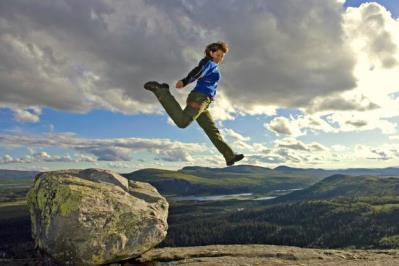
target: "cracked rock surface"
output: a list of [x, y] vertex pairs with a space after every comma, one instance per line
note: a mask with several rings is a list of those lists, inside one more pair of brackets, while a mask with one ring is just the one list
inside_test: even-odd
[[167, 230], [168, 201], [153, 187], [147, 183], [130, 181], [120, 175], [107, 170], [97, 169], [87, 169], [85, 170], [68, 170], [45, 172], [38, 174], [27, 196], [31, 220], [33, 238], [37, 247], [56, 261], [67, 264], [94, 265], [110, 263], [136, 257], [152, 248], [165, 238]]
[[203, 265], [227, 265], [231, 266], [238, 265], [306, 265], [335, 266], [340, 265], [373, 266], [377, 265], [386, 266], [394, 266], [399, 265], [399, 250], [350, 250], [314, 249], [287, 246], [265, 245], [211, 245], [207, 246], [165, 248], [154, 249], [147, 252], [137, 259], [125, 262], [122, 266], [133, 265]]

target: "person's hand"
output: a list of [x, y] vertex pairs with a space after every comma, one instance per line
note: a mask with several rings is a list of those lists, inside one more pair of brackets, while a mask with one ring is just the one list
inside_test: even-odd
[[176, 82], [176, 88], [179, 89], [183, 88], [184, 86], [182, 81], [180, 80]]

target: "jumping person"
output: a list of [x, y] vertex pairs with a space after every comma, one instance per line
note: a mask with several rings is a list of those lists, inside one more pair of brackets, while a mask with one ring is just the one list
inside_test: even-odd
[[223, 139], [208, 109], [216, 94], [217, 85], [220, 79], [219, 66], [228, 50], [228, 45], [224, 41], [208, 44], [205, 50], [205, 56], [193, 70], [184, 78], [176, 82], [176, 88], [180, 89], [197, 80], [195, 88], [190, 92], [186, 101], [186, 106], [184, 111], [170, 92], [168, 84], [164, 83], [161, 84], [155, 81], [150, 81], [144, 84], [144, 88], [154, 93], [170, 117], [179, 128], [184, 128], [191, 124], [192, 120], [196, 120], [201, 127], [218, 150], [225, 158], [227, 166], [230, 166], [244, 158], [244, 154], [236, 154]]

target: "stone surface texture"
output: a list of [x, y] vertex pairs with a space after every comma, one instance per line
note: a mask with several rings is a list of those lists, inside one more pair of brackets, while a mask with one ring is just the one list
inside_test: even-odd
[[97, 169], [88, 169], [84, 170], [68, 170], [45, 172], [38, 174], [27, 196], [28, 205], [31, 217], [32, 235], [36, 246], [56, 261], [64, 264], [83, 265], [96, 265], [114, 262], [136, 257], [157, 245], [166, 237], [167, 229], [168, 202], [149, 183], [130, 181], [120, 175], [107, 170]]
[[153, 249], [145, 253], [137, 259], [118, 264], [124, 266], [134, 265], [159, 266], [169, 265], [230, 266], [248, 266], [257, 265], [261, 266], [276, 265], [331, 266], [342, 266], [346, 265], [351, 266], [395, 266], [399, 265], [399, 250], [369, 250], [347, 249], [317, 249], [303, 248], [288, 246], [266, 245], [211, 245], [207, 246], [185, 247], [170, 247]]

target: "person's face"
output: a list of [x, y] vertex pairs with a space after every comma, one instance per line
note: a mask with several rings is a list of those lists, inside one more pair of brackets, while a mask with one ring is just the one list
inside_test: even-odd
[[213, 61], [218, 64], [222, 62], [225, 55], [225, 54], [222, 50], [218, 50], [214, 52], [211, 51], [210, 54], [211, 56]]

